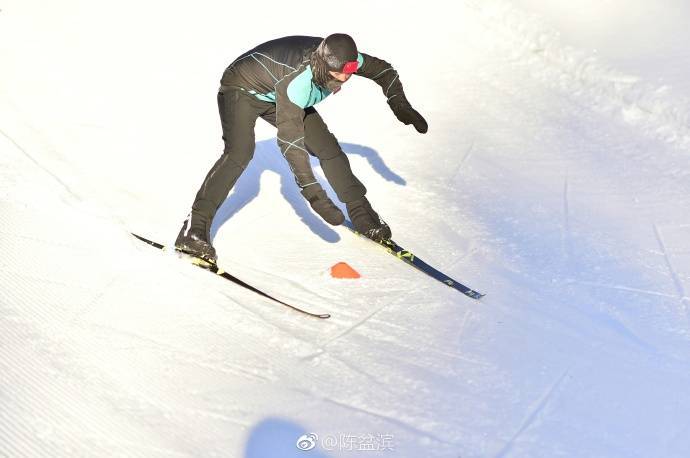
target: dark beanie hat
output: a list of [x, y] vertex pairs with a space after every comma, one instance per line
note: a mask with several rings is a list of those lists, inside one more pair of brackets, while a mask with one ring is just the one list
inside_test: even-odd
[[328, 36], [322, 41], [313, 53], [311, 59], [312, 70], [314, 74], [314, 79], [318, 84], [323, 86], [330, 77], [328, 71], [342, 72], [346, 71], [351, 74], [357, 68], [351, 66], [344, 68], [347, 62], [357, 62], [358, 53], [356, 45], [353, 39], [348, 34], [337, 33]]
[[348, 62], [356, 61], [358, 54], [357, 48], [355, 42], [348, 34], [337, 33], [327, 36], [322, 44], [323, 46], [322, 53], [329, 70], [343, 72], [343, 66]]

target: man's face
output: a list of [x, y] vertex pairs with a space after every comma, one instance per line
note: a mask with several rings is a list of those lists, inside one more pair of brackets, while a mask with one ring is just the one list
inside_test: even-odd
[[340, 90], [341, 86], [351, 77], [351, 74], [338, 72], [334, 71], [329, 71], [331, 78], [326, 85], [328, 90], [334, 93]]
[[351, 74], [346, 73], [342, 73], [333, 71], [329, 71], [329, 74], [335, 79], [343, 83], [347, 81], [351, 76]]

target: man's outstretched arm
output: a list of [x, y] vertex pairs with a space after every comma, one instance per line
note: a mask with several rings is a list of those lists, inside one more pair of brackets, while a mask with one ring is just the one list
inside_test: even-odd
[[399, 121], [407, 125], [412, 124], [419, 133], [426, 133], [428, 129], [428, 125], [425, 119], [411, 106], [406, 97], [397, 71], [387, 62], [383, 60], [367, 54], [360, 53], [362, 63], [355, 74], [371, 79], [376, 82], [381, 87], [391, 109]]

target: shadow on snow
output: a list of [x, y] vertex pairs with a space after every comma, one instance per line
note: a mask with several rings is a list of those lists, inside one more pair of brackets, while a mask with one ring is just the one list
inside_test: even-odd
[[[282, 156], [274, 138], [257, 142], [253, 159], [238, 180], [229, 196], [219, 209], [212, 228], [212, 238], [223, 224], [258, 196], [260, 192], [260, 179], [263, 173], [267, 171], [273, 172], [280, 176], [281, 193], [305, 225], [315, 234], [329, 243], [336, 243], [340, 238], [338, 233], [313, 212], [307, 202], [302, 196], [286, 161]], [[406, 185], [406, 180], [391, 170], [375, 150], [365, 146], [345, 143], [340, 145], [348, 155], [358, 155], [364, 157], [370, 165], [383, 179], [402, 186]], [[345, 208], [337, 199], [333, 190], [322, 174], [319, 166], [318, 159], [311, 157], [312, 162], [317, 178], [334, 202], [345, 212]]]

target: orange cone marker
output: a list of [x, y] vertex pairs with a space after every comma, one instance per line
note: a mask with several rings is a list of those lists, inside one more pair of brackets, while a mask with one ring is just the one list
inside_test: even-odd
[[331, 267], [331, 276], [334, 278], [341, 278], [354, 279], [362, 277], [358, 272], [345, 262], [339, 262]]

